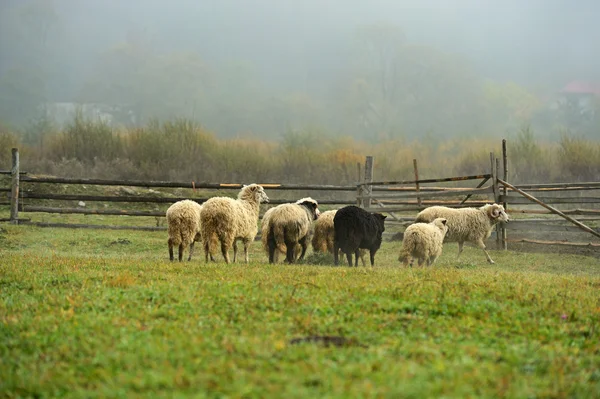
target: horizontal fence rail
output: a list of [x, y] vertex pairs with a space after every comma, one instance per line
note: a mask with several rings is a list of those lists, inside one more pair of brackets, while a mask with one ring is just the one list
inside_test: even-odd
[[[363, 177], [359, 175], [357, 184], [308, 184], [258, 183], [266, 189], [270, 198], [269, 204], [260, 208], [264, 211], [267, 207], [295, 201], [289, 198], [279, 199], [271, 190], [284, 192], [279, 197], [292, 197], [297, 190], [300, 197], [309, 195], [318, 200], [319, 204], [336, 208], [347, 205], [357, 205], [369, 211], [389, 214], [385, 224], [391, 226], [385, 236], [401, 237], [402, 229], [414, 222], [417, 212], [431, 206], [439, 205], [452, 208], [477, 207], [496, 202], [504, 204], [512, 219], [510, 223], [497, 225], [491, 235], [499, 247], [506, 248], [506, 243], [526, 243], [550, 245], [568, 245], [593, 248], [600, 247], [600, 243], [575, 243], [562, 239], [588, 233], [600, 238], [600, 209], [594, 209], [600, 201], [600, 182], [533, 183], [513, 185], [509, 183], [505, 140], [502, 161], [490, 153], [490, 173], [427, 179], [420, 178], [416, 160], [413, 160], [414, 180], [376, 181], [373, 177], [374, 157], [367, 157]], [[166, 205], [185, 199], [203, 203], [223, 190], [231, 196], [245, 185], [238, 183], [215, 183], [203, 181], [151, 181], [116, 179], [72, 178], [37, 176], [18, 169], [18, 150], [13, 149], [13, 169], [0, 171], [0, 175], [12, 175], [7, 179], [2, 177], [3, 181], [9, 181], [9, 187], [0, 187], [0, 205], [10, 205], [11, 218], [0, 220], [43, 227], [57, 227], [124, 230], [163, 231]], [[64, 223], [40, 222], [18, 216], [18, 210], [34, 216], [39, 213], [58, 214], [124, 216], [156, 218], [156, 225], [150, 227], [95, 224], [100, 219], [76, 218], [81, 223]], [[123, 188], [117, 193], [71, 194], [53, 189], [52, 184], [157, 188], [194, 190], [174, 194], [167, 192], [137, 192]], [[117, 209], [120, 203], [130, 203], [129, 209]], [[197, 198], [193, 197], [196, 190], [202, 190]], [[83, 201], [80, 207], [71, 201]], [[551, 205], [569, 209], [559, 210]], [[479, 182], [459, 184], [475, 180]], [[151, 225], [155, 224], [153, 220], [149, 219]]]
[[[156, 197], [134, 196], [103, 196], [93, 195], [71, 194], [54, 194], [44, 193], [24, 192], [20, 194], [20, 198], [51, 200], [69, 200], [89, 202], [120, 202], [143, 203], [173, 203], [178, 201], [187, 199], [202, 203], [211, 198], [209, 197], [202, 198], [184, 197]], [[319, 200], [319, 204], [356, 204], [355, 200], [331, 200], [326, 199]], [[289, 203], [291, 200], [279, 199], [273, 199], [268, 202], [271, 204], [278, 204]]]
[[[121, 186], [167, 188], [209, 189], [240, 189], [245, 185], [240, 183], [221, 183], [195, 182], [191, 181], [187, 182], [151, 181], [127, 180], [89, 179], [81, 178], [38, 177], [32, 176], [23, 176], [20, 181], [31, 183], [69, 184], [90, 185], [115, 186]], [[266, 189], [289, 190], [339, 191], [356, 191], [356, 186], [350, 185], [345, 186], [337, 185], [321, 185], [299, 184], [257, 183]]]
[[408, 198], [423, 198], [444, 197], [455, 196], [470, 195], [485, 194], [492, 193], [492, 186], [476, 189], [458, 189], [442, 191], [428, 192], [401, 193], [387, 194], [377, 194], [376, 196], [370, 195], [363, 195], [357, 196], [357, 199], [365, 199], [369, 198], [378, 200], [381, 199]]
[[453, 177], [434, 179], [407, 180], [397, 181], [390, 181], [368, 182], [359, 183], [358, 186], [372, 186], [395, 185], [401, 185], [414, 184], [418, 183], [420, 184], [441, 182], [464, 181], [468, 180], [487, 179], [491, 178], [491, 174], [482, 174], [484, 175], [461, 176], [457, 177]]
[[[548, 203], [557, 204], [573, 204], [596, 203], [600, 203], [600, 197], [559, 197], [537, 196], [536, 198], [541, 201]], [[501, 202], [507, 202], [511, 204], [519, 205], [528, 204], [532, 204], [532, 201], [526, 198], [515, 195], [510, 194], [506, 196], [502, 195], [501, 194], [500, 199]]]

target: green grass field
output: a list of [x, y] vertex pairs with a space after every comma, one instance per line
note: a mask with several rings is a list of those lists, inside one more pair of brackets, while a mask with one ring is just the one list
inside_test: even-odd
[[[481, 251], [467, 246], [460, 261], [455, 260], [456, 245], [449, 244], [434, 267], [425, 269], [403, 269], [397, 263], [400, 242], [386, 242], [376, 257], [376, 268], [331, 267], [324, 264], [268, 265], [258, 242], [253, 244], [250, 265], [205, 264], [199, 247], [191, 263], [169, 263], [165, 232], [48, 229], [1, 224], [0, 229], [0, 397], [286, 397], [345, 397], [444, 398], [490, 397], [600, 398], [600, 261], [596, 258], [571, 255], [490, 251], [497, 264], [488, 266]], [[343, 346], [326, 346], [316, 343], [291, 344], [292, 339], [315, 335], [340, 336], [348, 339]], [[315, 263], [324, 259], [310, 256]]]

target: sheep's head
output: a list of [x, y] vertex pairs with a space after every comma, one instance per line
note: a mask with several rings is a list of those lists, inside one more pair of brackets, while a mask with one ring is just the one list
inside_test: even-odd
[[385, 225], [384, 223], [387, 216], [380, 213], [373, 213], [372, 215], [374, 216], [378, 226], [378, 238], [380, 238], [381, 240], [382, 234], [385, 230]]
[[244, 185], [238, 196], [239, 199], [251, 199], [259, 203], [268, 203], [269, 199], [264, 190], [263, 187], [257, 184], [251, 184], [249, 185]]
[[296, 204], [301, 205], [307, 208], [312, 215], [313, 216], [313, 220], [315, 220], [319, 217], [320, 213], [317, 201], [309, 197], [296, 201]]
[[508, 223], [510, 219], [508, 214], [505, 211], [503, 206], [498, 204], [488, 204], [484, 206], [487, 213], [490, 219], [491, 219], [496, 223], [501, 222]]
[[447, 221], [447, 219], [445, 218], [436, 218], [431, 224], [435, 225], [438, 228], [442, 231], [442, 235], [445, 236], [448, 230]]

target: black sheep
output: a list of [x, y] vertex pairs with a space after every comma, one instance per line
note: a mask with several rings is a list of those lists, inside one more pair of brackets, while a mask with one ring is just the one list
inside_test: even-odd
[[359, 249], [368, 249], [370, 252], [371, 267], [374, 265], [374, 257], [376, 252], [380, 247], [382, 240], [382, 234], [385, 230], [384, 223], [386, 216], [378, 213], [370, 213], [356, 206], [347, 206], [338, 210], [334, 217], [334, 228], [335, 232], [334, 245], [334, 259], [335, 265], [338, 265], [338, 253], [340, 249], [346, 254], [349, 266], [352, 266], [352, 254], [355, 253], [355, 266], [358, 266]]

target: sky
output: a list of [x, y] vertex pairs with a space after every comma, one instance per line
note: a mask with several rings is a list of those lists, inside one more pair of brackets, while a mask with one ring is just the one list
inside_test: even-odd
[[100, 57], [120, 42], [140, 43], [154, 53], [193, 52], [214, 69], [231, 62], [244, 62], [259, 78], [262, 86], [274, 95], [304, 90], [317, 97], [329, 93], [339, 77], [350, 72], [357, 44], [357, 30], [362, 26], [378, 24], [399, 27], [408, 43], [432, 47], [442, 52], [459, 55], [472, 65], [479, 78], [503, 82], [514, 82], [539, 94], [555, 93], [572, 80], [600, 81], [600, 57], [596, 48], [600, 37], [600, 2], [589, 0], [568, 1], [564, 0], [320, 0], [1, 0], [0, 13], [0, 77], [12, 68], [38, 64], [53, 71], [44, 97], [49, 101], [75, 101], [85, 84], [97, 71]]

